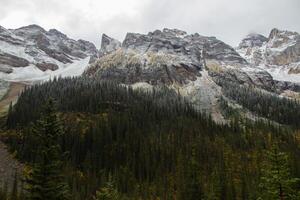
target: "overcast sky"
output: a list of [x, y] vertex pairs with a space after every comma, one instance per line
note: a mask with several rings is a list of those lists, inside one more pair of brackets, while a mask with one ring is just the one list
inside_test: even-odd
[[16, 28], [31, 24], [38, 24], [46, 29], [55, 28], [61, 31], [71, 37], [77, 39], [81, 38], [95, 43], [99, 48], [102, 32], [123, 41], [127, 32], [137, 32], [144, 33], [165, 27], [182, 29], [189, 33], [193, 33], [197, 32], [202, 35], [215, 36], [227, 43], [236, 46], [243, 37], [249, 33], [256, 32], [268, 35], [271, 29], [274, 27], [300, 32], [300, 0], [0, 0], [0, 25], [9, 28]]

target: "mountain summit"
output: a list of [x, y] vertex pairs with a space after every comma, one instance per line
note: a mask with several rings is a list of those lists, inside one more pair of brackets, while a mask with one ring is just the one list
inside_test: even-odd
[[[227, 44], [214, 37], [201, 36], [197, 33], [193, 34], [188, 34], [183, 31], [175, 29], [165, 29], [153, 31], [147, 34], [131, 33], [127, 34], [122, 44], [116, 40], [106, 35], [102, 36], [102, 47], [100, 50], [100, 57], [96, 62], [92, 63], [86, 71], [84, 76], [94, 77], [98, 77], [103, 80], [110, 80], [136, 87], [149, 88], [154, 87], [167, 86], [188, 99], [198, 108], [212, 114], [216, 120], [222, 120], [220, 113], [220, 101], [224, 96], [224, 91], [228, 85], [227, 83], [250, 86], [276, 94], [285, 94], [286, 91], [299, 92], [300, 90], [299, 84], [288, 80], [278, 80], [265, 68], [258, 67], [259, 62], [264, 62], [262, 58], [250, 58], [244, 52], [256, 49], [260, 49], [268, 45], [279, 36], [274, 36], [267, 38], [258, 34], [250, 34], [244, 39], [236, 50]], [[287, 55], [287, 60], [291, 57]], [[268, 61], [271, 59], [264, 59]]]
[[238, 46], [237, 51], [250, 63], [259, 68], [263, 69], [267, 71], [272, 75], [274, 79], [284, 81], [296, 82], [300, 82], [300, 36], [298, 32], [285, 31], [277, 29], [272, 29], [268, 37], [268, 38], [261, 35], [257, 34], [248, 35]]
[[[96, 47], [90, 42], [82, 40], [77, 41], [69, 38], [64, 34], [55, 29], [51, 29], [48, 31], [37, 25], [31, 25], [15, 29], [6, 29], [0, 26], [0, 73], [1, 71], [0, 77], [4, 79], [16, 81], [17, 80], [25, 81], [46, 79], [51, 75], [60, 75], [68, 73], [71, 66], [76, 67], [84, 62], [87, 64], [91, 61], [96, 58], [98, 53]], [[81, 69], [70, 69], [76, 74], [80, 75], [84, 70]]]
[[36, 25], [30, 25], [9, 31], [0, 26], [0, 78], [10, 81], [35, 81], [46, 80], [54, 76], [75, 76], [80, 75], [84, 72], [83, 76], [94, 77], [140, 88], [168, 87], [190, 100], [195, 107], [209, 113], [218, 121], [222, 121], [223, 117], [220, 113], [221, 100], [225, 98], [230, 84], [255, 88], [260, 91], [267, 92], [272, 94], [293, 97], [300, 93], [300, 71], [299, 67], [300, 59], [300, 37], [298, 33], [273, 29], [268, 37], [253, 33], [245, 37], [236, 49], [214, 37], [203, 36], [197, 33], [189, 34], [184, 31], [176, 29], [170, 29], [156, 30], [147, 34], [133, 33], [127, 33], [125, 39], [121, 42], [105, 34], [102, 35], [101, 47], [99, 52], [92, 43], [82, 40], [75, 41], [56, 29], [46, 30]]

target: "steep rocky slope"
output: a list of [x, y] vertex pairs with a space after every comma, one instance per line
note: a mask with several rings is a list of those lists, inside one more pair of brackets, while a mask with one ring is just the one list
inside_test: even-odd
[[[91, 76], [96, 76], [105, 80], [113, 80], [125, 84], [132, 85], [136, 88], [140, 87], [145, 88], [149, 88], [161, 85], [166, 85], [191, 100], [195, 107], [212, 114], [217, 121], [224, 121], [220, 112], [219, 103], [220, 99], [224, 96], [222, 91], [224, 82], [230, 82], [239, 85], [244, 85], [256, 87], [260, 90], [277, 94], [288, 95], [300, 92], [300, 85], [289, 81], [276, 80], [268, 70], [256, 66], [265, 58], [241, 57], [235, 49], [214, 37], [208, 37], [197, 34], [188, 34], [183, 31], [175, 29], [164, 29], [148, 33], [149, 34], [128, 33], [122, 43], [103, 34], [100, 58], [87, 69], [84, 75]], [[241, 50], [263, 47], [269, 39], [261, 35], [253, 34], [243, 40], [237, 51], [244, 53]]]
[[91, 62], [97, 58], [98, 51], [94, 45], [88, 41], [80, 40], [77, 41], [69, 38], [64, 34], [55, 29], [51, 29], [47, 31], [36, 25], [31, 25], [15, 29], [6, 29], [0, 26], [0, 78], [13, 81], [20, 80], [42, 79], [51, 75], [57, 75], [62, 74], [66, 69], [75, 64], [76, 65], [84, 60], [85, 66], [89, 62]]
[[[69, 76], [80, 75], [85, 71], [84, 76], [95, 76], [105, 80], [112, 80], [124, 84], [131, 85], [135, 88], [150, 88], [165, 85], [186, 97], [194, 104], [196, 108], [212, 114], [217, 121], [224, 121], [220, 111], [220, 100], [224, 98], [224, 89], [228, 89], [225, 83], [232, 83], [236, 85], [243, 85], [253, 87], [264, 92], [298, 98], [300, 90], [299, 66], [300, 58], [299, 47], [300, 41], [298, 33], [273, 29], [268, 38], [258, 34], [250, 34], [240, 43], [239, 47], [235, 49], [214, 37], [203, 36], [197, 33], [189, 34], [182, 30], [172, 29], [157, 30], [146, 34], [128, 33], [122, 42], [103, 34], [101, 48], [99, 52], [92, 43], [81, 40], [76, 41], [54, 29], [47, 31], [36, 25], [31, 25], [13, 30], [8, 30], [2, 27], [0, 29], [0, 79], [8, 81], [27, 81], [31, 82], [49, 79], [54, 76]], [[86, 68], [90, 62], [90, 66]]]
[[[260, 89], [279, 94], [287, 90], [298, 92], [300, 91], [299, 85], [293, 83], [274, 80], [268, 71], [260, 68], [254, 68], [250, 61], [241, 57], [235, 49], [214, 37], [208, 37], [197, 34], [188, 34], [183, 31], [175, 29], [166, 29], [153, 31], [147, 34], [128, 33], [122, 44], [114, 39], [104, 35], [101, 50], [100, 58], [88, 68], [84, 75], [91, 76], [97, 76], [105, 80], [112, 80], [137, 87], [151, 88], [153, 86], [166, 85], [173, 89], [184, 96], [189, 98], [195, 107], [212, 114], [215, 119], [219, 121], [224, 120], [220, 113], [219, 102], [223, 95], [222, 90], [222, 81], [231, 82], [241, 85], [251, 85]], [[242, 43], [240, 48], [246, 48], [246, 46], [258, 46], [263, 44], [267, 39], [262, 36], [257, 36], [256, 41], [250, 40], [243, 45]]]
[[265, 70], [269, 72], [275, 80], [293, 82], [300, 83], [300, 37], [299, 33], [295, 32], [273, 29], [269, 34], [268, 38], [264, 36], [257, 34], [251, 34], [246, 37], [238, 46], [237, 51], [250, 63], [257, 68]]

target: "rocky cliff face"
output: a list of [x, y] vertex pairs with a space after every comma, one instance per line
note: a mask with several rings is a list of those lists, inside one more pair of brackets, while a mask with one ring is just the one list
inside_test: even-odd
[[278, 30], [279, 29], [273, 29], [269, 34], [268, 38], [258, 34], [251, 34], [244, 38], [238, 47], [237, 50], [246, 60], [254, 66], [267, 71], [273, 76], [273, 78], [279, 81], [284, 81], [300, 83], [300, 37], [299, 33], [295, 32]]
[[[147, 34], [128, 33], [122, 42], [103, 34], [101, 48], [98, 52], [92, 43], [81, 40], [76, 41], [69, 38], [64, 34], [54, 29], [47, 31], [37, 25], [31, 25], [10, 31], [0, 26], [0, 79], [7, 79], [15, 81], [33, 80], [48, 79], [52, 76], [69, 75], [80, 75], [85, 71], [84, 76], [95, 76], [105, 80], [112, 80], [124, 84], [131, 85], [135, 88], [148, 88], [166, 86], [186, 97], [198, 108], [211, 114], [216, 121], [225, 121], [220, 111], [220, 100], [223, 96], [224, 82], [251, 86], [265, 92], [290, 96], [300, 92], [300, 84], [299, 65], [300, 61], [299, 46], [299, 34], [294, 32], [276, 30], [272, 30], [268, 38], [258, 34], [251, 34], [241, 41], [239, 46], [235, 49], [214, 37], [203, 36], [197, 33], [189, 34], [184, 31], [173, 29], [156, 30]], [[89, 68], [85, 69], [90, 61]]]
[[55, 29], [47, 31], [36, 25], [30, 25], [16, 29], [10, 29], [10, 30], [0, 27], [0, 73], [2, 72], [1, 78], [6, 76], [2, 73], [10, 74], [8, 73], [17, 73], [27, 67], [31, 70], [33, 69], [43, 71], [55, 71], [67, 67], [68, 65], [83, 59], [90, 57], [90, 61], [96, 60], [98, 52], [95, 46], [90, 42], [82, 40], [77, 41], [69, 38], [64, 34]]
[[[88, 76], [97, 76], [104, 80], [113, 80], [125, 84], [147, 88], [162, 85], [166, 85], [189, 99], [194, 103], [196, 107], [213, 114], [213, 117], [218, 121], [222, 121], [223, 118], [219, 111], [219, 101], [222, 96], [222, 81], [232, 82], [238, 84], [252, 85], [255, 87], [275, 93], [281, 93], [286, 90], [294, 90], [298, 91], [299, 88], [297, 84], [274, 80], [270, 73], [263, 69], [256, 68], [247, 58], [241, 57], [235, 49], [214, 37], [208, 37], [197, 34], [188, 34], [183, 31], [175, 29], [164, 29], [155, 31], [147, 34], [128, 33], [121, 44], [115, 40], [105, 35], [102, 38], [101, 56], [95, 63], [91, 64], [85, 74]], [[262, 47], [269, 40], [265, 37], [257, 34], [252, 34], [240, 44], [239, 49]]]
[[118, 50], [121, 46], [121, 42], [120, 42], [117, 40], [108, 36], [105, 34], [103, 34], [102, 37], [101, 45], [101, 49], [99, 51], [99, 57], [105, 56], [106, 55], [114, 51]]
[[121, 46], [113, 39], [105, 35], [103, 36], [101, 52], [103, 52], [100, 59], [88, 69], [87, 74], [96, 74], [102, 77], [111, 79], [113, 77], [127, 83], [133, 83], [144, 80], [144, 81], [156, 84], [162, 83], [173, 84], [184, 84], [201, 76], [200, 72], [204, 69], [204, 63], [205, 59], [214, 59], [227, 64], [246, 64], [246, 62], [232, 47], [213, 37], [207, 37], [196, 34], [188, 35], [186, 32], [174, 29], [165, 29], [161, 31], [159, 30], [146, 34], [128, 33]]

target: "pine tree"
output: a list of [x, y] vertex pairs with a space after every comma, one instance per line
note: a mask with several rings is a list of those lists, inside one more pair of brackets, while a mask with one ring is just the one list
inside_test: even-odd
[[298, 178], [294, 178], [291, 176], [290, 169], [288, 163], [288, 156], [286, 153], [280, 152], [277, 146], [273, 146], [271, 150], [267, 154], [267, 160], [262, 170], [262, 174], [260, 186], [261, 190], [261, 199], [266, 200], [293, 200], [300, 199], [299, 193], [296, 189], [297, 185], [296, 185], [299, 180]]
[[62, 134], [62, 129], [54, 108], [54, 101], [50, 99], [46, 104], [43, 115], [40, 120], [38, 120], [33, 131], [39, 141], [39, 146], [35, 148], [37, 148], [36, 154], [37, 159], [25, 181], [25, 189], [28, 193], [28, 199], [33, 200], [62, 200], [69, 199], [69, 192], [66, 184], [65, 184], [61, 169], [62, 167], [62, 163], [60, 157], [61, 152], [59, 142], [59, 138]]

